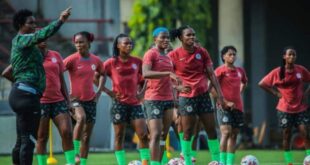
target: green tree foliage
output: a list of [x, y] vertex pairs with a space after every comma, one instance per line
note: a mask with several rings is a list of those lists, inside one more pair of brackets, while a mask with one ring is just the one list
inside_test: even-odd
[[143, 56], [144, 52], [152, 45], [153, 41], [152, 32], [156, 27], [160, 26], [164, 26], [170, 29], [174, 29], [180, 26], [185, 25], [189, 25], [195, 29], [197, 37], [203, 46], [208, 47], [210, 46], [210, 35], [207, 34], [211, 31], [212, 22], [210, 0], [147, 0], [135, 0], [133, 7], [133, 13], [131, 18], [128, 24], [131, 30], [130, 35], [135, 41], [135, 48], [133, 54], [137, 56]]

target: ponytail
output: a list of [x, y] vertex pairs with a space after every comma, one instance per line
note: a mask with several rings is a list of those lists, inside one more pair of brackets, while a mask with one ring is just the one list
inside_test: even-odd
[[285, 67], [286, 63], [285, 59], [282, 59], [282, 63], [280, 69], [280, 74], [279, 72], [280, 76], [280, 80], [283, 80], [285, 77]]
[[190, 28], [192, 28], [188, 25], [184, 25], [186, 26], [182, 26], [177, 29], [174, 29], [170, 31], [170, 37], [171, 41], [175, 41], [176, 38], [179, 38], [179, 40], [182, 35], [183, 30]]

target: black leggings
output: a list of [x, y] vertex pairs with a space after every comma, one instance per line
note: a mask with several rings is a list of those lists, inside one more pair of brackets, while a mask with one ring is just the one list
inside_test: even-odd
[[40, 108], [40, 96], [18, 89], [16, 84], [14, 84], [10, 93], [9, 98], [9, 103], [12, 109], [16, 114], [16, 124], [17, 138], [16, 143], [13, 149], [12, 154], [13, 163], [17, 165], [32, 165], [33, 155], [34, 150], [37, 137], [37, 133], [39, 125], [41, 115]]

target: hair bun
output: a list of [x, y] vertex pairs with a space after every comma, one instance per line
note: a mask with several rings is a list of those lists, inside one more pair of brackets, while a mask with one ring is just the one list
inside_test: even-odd
[[92, 42], [94, 41], [94, 34], [93, 33], [89, 33], [89, 41]]

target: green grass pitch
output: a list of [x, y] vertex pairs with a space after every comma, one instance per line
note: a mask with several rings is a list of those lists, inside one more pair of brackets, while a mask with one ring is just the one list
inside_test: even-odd
[[[240, 165], [240, 161], [243, 156], [248, 155], [253, 155], [257, 157], [260, 163], [260, 165], [283, 165], [284, 163], [283, 156], [283, 152], [279, 150], [244, 150], [240, 150], [242, 151], [237, 151], [236, 156], [235, 163], [236, 165]], [[117, 165], [114, 155], [114, 153], [110, 152], [108, 153], [91, 153], [89, 156], [87, 164], [90, 165]], [[207, 165], [210, 160], [210, 155], [208, 151], [199, 151], [197, 155], [197, 163], [194, 165]], [[293, 151], [293, 154], [295, 162], [294, 165], [301, 165], [305, 155], [305, 151]], [[138, 152], [131, 151], [126, 153], [126, 158], [128, 163], [131, 160], [139, 160], [139, 156]], [[11, 158], [10, 156], [6, 156], [0, 155], [0, 165], [10, 165], [11, 163]], [[64, 154], [56, 154], [55, 157], [58, 161], [57, 165], [65, 165], [65, 159], [63, 155]], [[172, 157], [178, 157], [179, 152], [174, 152]], [[36, 159], [34, 157], [34, 161], [33, 165], [37, 165]]]

